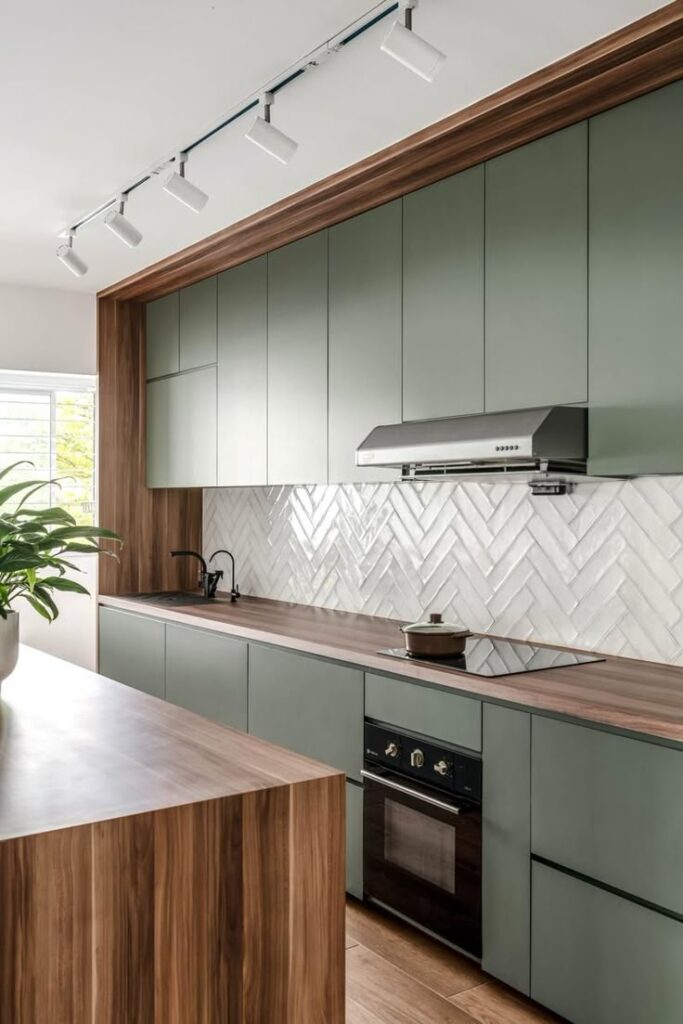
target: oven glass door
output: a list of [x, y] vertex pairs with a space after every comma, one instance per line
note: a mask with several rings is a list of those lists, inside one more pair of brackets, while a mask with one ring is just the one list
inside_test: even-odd
[[481, 953], [481, 813], [478, 805], [468, 805], [455, 798], [432, 791], [379, 767], [367, 765], [364, 775], [364, 890], [366, 894], [453, 944], [478, 957]]

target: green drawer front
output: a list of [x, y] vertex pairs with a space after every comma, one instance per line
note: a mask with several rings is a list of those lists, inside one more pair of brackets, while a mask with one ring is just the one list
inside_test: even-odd
[[683, 923], [538, 863], [534, 863], [532, 870], [532, 997], [575, 1024], [680, 1024], [683, 1017]]
[[365, 712], [367, 716], [401, 728], [405, 728], [439, 740], [479, 751], [482, 745], [481, 738], [482, 725], [481, 702], [452, 692], [434, 689], [415, 683], [378, 675], [366, 674]]
[[165, 696], [165, 673], [164, 623], [147, 617], [128, 613], [113, 608], [101, 607], [99, 611], [99, 672], [103, 675], [160, 698]]
[[359, 781], [363, 755], [363, 672], [339, 664], [276, 649], [249, 645], [249, 732], [336, 768]]
[[532, 730], [532, 851], [547, 859], [683, 915], [683, 751], [660, 746], [533, 715]]
[[347, 781], [346, 792], [346, 891], [361, 900], [363, 894], [363, 787]]
[[247, 644], [206, 630], [166, 624], [166, 699], [192, 711], [241, 730], [247, 730]]

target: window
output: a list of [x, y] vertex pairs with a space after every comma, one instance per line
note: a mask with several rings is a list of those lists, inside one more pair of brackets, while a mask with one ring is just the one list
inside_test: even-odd
[[29, 507], [40, 508], [59, 505], [67, 509], [79, 524], [92, 525], [95, 520], [95, 378], [90, 376], [0, 372], [0, 469], [21, 460], [29, 460], [34, 466], [19, 466], [2, 481], [2, 485], [26, 479], [62, 478], [60, 485], [42, 489], [27, 503]]

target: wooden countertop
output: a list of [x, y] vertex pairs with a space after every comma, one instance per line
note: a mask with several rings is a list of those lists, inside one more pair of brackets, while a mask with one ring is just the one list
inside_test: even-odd
[[39, 833], [217, 798], [232, 796], [341, 774], [311, 760], [203, 718], [185, 710], [23, 645], [17, 669], [2, 685], [0, 697], [0, 840]]
[[125, 597], [100, 596], [101, 604], [188, 625], [203, 627], [253, 641], [272, 644], [302, 652], [356, 664], [375, 671], [402, 676], [476, 696], [568, 716], [635, 733], [683, 743], [683, 668], [610, 656], [605, 661], [496, 678], [482, 678], [442, 668], [402, 662], [376, 653], [383, 648], [401, 646], [400, 621], [245, 596], [233, 604], [221, 598], [209, 605], [173, 607]]

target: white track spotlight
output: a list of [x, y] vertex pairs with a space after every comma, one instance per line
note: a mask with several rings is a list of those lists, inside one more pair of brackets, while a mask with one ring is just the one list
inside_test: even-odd
[[56, 255], [59, 261], [72, 273], [79, 278], [87, 274], [88, 268], [84, 261], [78, 256], [73, 247], [74, 231], [69, 231], [66, 237], [66, 241], [59, 244], [56, 250]]
[[187, 160], [187, 153], [181, 151], [176, 158], [177, 171], [170, 170], [162, 179], [162, 189], [196, 213], [201, 212], [208, 200], [209, 196], [185, 177], [185, 164]]
[[128, 220], [124, 214], [126, 196], [120, 195], [118, 202], [118, 207], [110, 209], [106, 214], [104, 218], [104, 223], [111, 232], [128, 246], [132, 248], [137, 246], [143, 238], [142, 233]]
[[262, 102], [263, 116], [258, 115], [245, 135], [246, 138], [283, 164], [287, 164], [293, 157], [298, 147], [297, 143], [273, 125], [270, 118], [270, 109], [274, 100], [273, 92], [267, 92], [263, 95]]
[[400, 7], [404, 12], [404, 25], [398, 18], [381, 45], [381, 50], [392, 57], [426, 81], [432, 82], [446, 60], [446, 56], [412, 30], [412, 14], [419, 0], [401, 0]]

